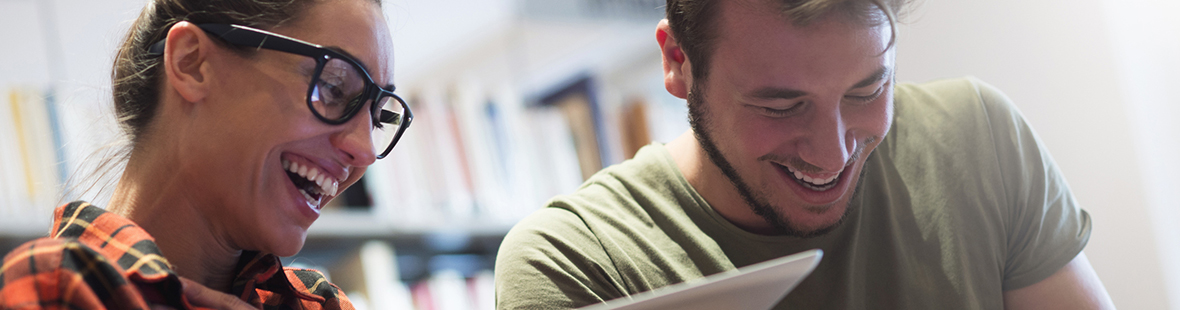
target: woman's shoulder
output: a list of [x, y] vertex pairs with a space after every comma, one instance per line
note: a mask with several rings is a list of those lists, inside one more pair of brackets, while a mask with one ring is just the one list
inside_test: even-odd
[[116, 263], [84, 243], [72, 238], [54, 238], [44, 237], [27, 242], [8, 253], [4, 258], [0, 276], [0, 308], [6, 309], [19, 308], [39, 308], [45, 305], [64, 305], [70, 308], [147, 308], [138, 291], [127, 280]]
[[[86, 309], [99, 308], [147, 308], [148, 300], [174, 305], [179, 300], [155, 293], [169, 291], [163, 288], [178, 283], [150, 236], [128, 220], [101, 208], [82, 201], [75, 201], [56, 208], [49, 236], [33, 240], [19, 246], [5, 256], [0, 271], [0, 309], [21, 308], [35, 309], [49, 305]], [[143, 290], [146, 284], [158, 284], [159, 290]]]

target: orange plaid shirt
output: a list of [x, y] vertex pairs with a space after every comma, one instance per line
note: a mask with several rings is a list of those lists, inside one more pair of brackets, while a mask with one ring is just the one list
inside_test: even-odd
[[[5, 256], [0, 271], [0, 309], [147, 309], [151, 306], [163, 305], [178, 309], [194, 309], [183, 295], [181, 282], [149, 234], [128, 219], [84, 202], [73, 202], [56, 209], [52, 237], [37, 239], [24, 244]], [[242, 254], [237, 267], [238, 273], [233, 283], [231, 293], [260, 309], [354, 309], [341, 290], [327, 281], [317, 270], [284, 268], [276, 255], [247, 251]]]

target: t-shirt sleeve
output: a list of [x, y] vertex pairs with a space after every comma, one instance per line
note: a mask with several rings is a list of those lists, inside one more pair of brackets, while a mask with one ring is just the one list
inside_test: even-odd
[[569, 309], [602, 302], [623, 295], [612, 279], [618, 279], [617, 274], [601, 244], [580, 217], [565, 209], [549, 207], [541, 209], [516, 225], [506, 236], [500, 247], [495, 264], [496, 309]]
[[1048, 152], [1024, 118], [1007, 97], [995, 88], [980, 81], [974, 81], [992, 127], [992, 134], [1004, 184], [1005, 230], [1007, 234], [1003, 287], [1005, 291], [1026, 287], [1045, 279], [1063, 267], [1079, 254], [1087, 242], [1091, 231], [1091, 221], [1088, 213], [1080, 208], [1063, 176]]

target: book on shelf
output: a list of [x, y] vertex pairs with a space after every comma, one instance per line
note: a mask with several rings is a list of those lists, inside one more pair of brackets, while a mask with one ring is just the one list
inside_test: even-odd
[[435, 227], [457, 223], [501, 224], [506, 227], [538, 208], [544, 201], [558, 194], [571, 192], [583, 181], [578, 165], [578, 157], [567, 117], [556, 107], [542, 106], [528, 107], [508, 90], [485, 91], [476, 81], [452, 87], [423, 87], [412, 90], [408, 102], [415, 114], [415, 121], [387, 159], [380, 160], [369, 168], [364, 182], [374, 199], [374, 214], [388, 218], [390, 224], [405, 227]]
[[48, 226], [52, 211], [57, 205], [61, 191], [60, 149], [61, 143], [51, 96], [52, 92], [29, 87], [12, 87], [3, 90], [3, 99], [0, 103], [0, 204], [0, 222], [7, 222], [6, 227], [31, 227]]
[[604, 167], [630, 157], [641, 147], [652, 142], [653, 130], [665, 123], [686, 122], [683, 116], [671, 114], [675, 121], [651, 121], [664, 116], [665, 108], [653, 107], [645, 88], [604, 92], [610, 98], [626, 96], [627, 102], [598, 103], [603, 87], [611, 87], [611, 83], [595, 82], [596, 76], [582, 76], [535, 95], [521, 96], [513, 86], [487, 84], [475, 78], [464, 78], [452, 83], [414, 85], [408, 88], [406, 99], [415, 115], [414, 122], [388, 157], [369, 167], [363, 183], [373, 200], [372, 213], [382, 222], [399, 229], [416, 230], [450, 229], [464, 225], [506, 229], [541, 206], [554, 196], [573, 192], [586, 179]]
[[561, 111], [569, 125], [569, 129], [572, 135], [583, 181], [588, 178], [604, 167], [604, 146], [601, 132], [602, 122], [598, 105], [593, 94], [591, 79], [587, 77], [579, 79], [547, 96], [540, 100], [540, 105], [556, 107]]
[[469, 294], [473, 310], [486, 310], [495, 309], [495, 295], [494, 272], [491, 270], [482, 270], [467, 280]]
[[357, 249], [339, 259], [333, 266], [328, 268], [332, 282], [345, 291], [351, 300], [360, 301], [371, 309], [408, 309], [412, 308], [409, 289], [400, 280], [394, 248], [386, 242], [373, 240], [366, 242]]
[[494, 284], [492, 270], [483, 270], [470, 277], [466, 277], [461, 273], [452, 269], [445, 269], [434, 272], [427, 278], [411, 285], [411, 294], [413, 301], [413, 309], [422, 310], [490, 310], [495, 309]]
[[635, 98], [631, 100], [624, 106], [620, 110], [620, 130], [624, 155], [624, 159], [630, 159], [644, 146], [651, 143], [652, 139], [648, 124], [647, 105], [642, 99]]

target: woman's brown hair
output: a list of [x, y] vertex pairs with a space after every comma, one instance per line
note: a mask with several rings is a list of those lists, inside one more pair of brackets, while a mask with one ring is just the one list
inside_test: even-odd
[[[117, 173], [119, 169], [148, 132], [160, 101], [163, 58], [148, 51], [152, 45], [164, 39], [172, 26], [181, 21], [186, 21], [196, 24], [212, 23], [235, 24], [262, 29], [270, 29], [295, 20], [306, 10], [322, 0], [150, 0], [133, 23], [119, 47], [114, 60], [111, 74], [113, 107], [118, 124], [126, 138], [125, 143], [112, 143], [92, 153], [86, 161], [100, 158], [80, 184], [74, 182], [75, 173], [67, 183], [68, 190], [62, 194], [68, 196], [89, 192], [100, 182], [109, 178], [112, 172]], [[99, 194], [105, 190], [107, 186], [99, 186]], [[379, 6], [382, 0], [370, 0]], [[239, 49], [246, 53], [252, 49]], [[78, 192], [79, 186], [87, 189]]]
[[133, 147], [139, 142], [152, 120], [159, 102], [163, 58], [149, 54], [150, 45], [164, 39], [172, 26], [182, 20], [196, 24], [213, 23], [238, 24], [263, 29], [273, 28], [296, 18], [305, 8], [310, 7], [313, 0], [153, 0], [148, 3], [130, 29], [119, 48], [114, 61], [112, 73], [112, 85], [113, 103], [118, 123]]

